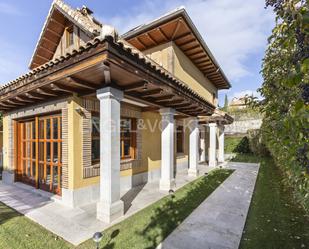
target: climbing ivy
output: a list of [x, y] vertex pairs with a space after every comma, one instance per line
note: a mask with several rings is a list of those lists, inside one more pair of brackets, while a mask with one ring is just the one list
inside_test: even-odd
[[263, 123], [261, 128], [263, 139], [276, 162], [285, 174], [287, 183], [294, 188], [295, 196], [306, 209], [309, 210], [309, 105], [309, 10], [308, 12], [309, 0], [266, 0], [266, 7], [272, 7], [276, 15], [276, 24], [268, 41], [269, 43], [263, 62], [262, 68], [263, 82], [262, 86], [259, 90], [264, 99], [261, 104], [261, 110], [264, 114]]

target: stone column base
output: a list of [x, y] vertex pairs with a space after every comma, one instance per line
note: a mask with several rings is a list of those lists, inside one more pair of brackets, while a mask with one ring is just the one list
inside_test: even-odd
[[97, 204], [97, 219], [107, 223], [110, 223], [124, 215], [124, 204], [122, 200], [120, 200], [116, 202], [111, 204], [100, 201]]
[[193, 177], [197, 177], [199, 173], [199, 170], [197, 169], [193, 169], [189, 168], [188, 171], [188, 176]]
[[209, 161], [209, 167], [216, 167], [217, 166], [217, 162], [215, 161]]
[[161, 179], [160, 182], [160, 191], [169, 191], [171, 189], [175, 186], [175, 179], [167, 180]]
[[2, 175], [2, 182], [6, 184], [13, 184], [15, 180], [15, 176], [13, 172], [9, 171], [7, 171], [3, 170]]

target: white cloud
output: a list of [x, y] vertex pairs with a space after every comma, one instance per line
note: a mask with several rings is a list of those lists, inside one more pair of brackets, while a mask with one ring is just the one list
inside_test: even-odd
[[185, 5], [187, 11], [213, 53], [231, 81], [238, 80], [245, 76], [251, 75], [247, 65], [249, 57], [254, 55], [259, 51], [263, 51], [268, 37], [274, 22], [274, 18], [271, 10], [264, 10], [265, 3], [264, 0], [252, 0], [248, 1], [238, 0], [181, 0], [159, 1], [148, 1], [130, 11], [121, 12], [110, 19], [106, 20], [102, 18], [105, 22], [113, 25], [122, 33], [136, 26], [151, 20], [181, 5]]
[[8, 3], [0, 2], [0, 13], [4, 14], [13, 15], [20, 15], [23, 13], [17, 8], [15, 8], [17, 7], [13, 5]]

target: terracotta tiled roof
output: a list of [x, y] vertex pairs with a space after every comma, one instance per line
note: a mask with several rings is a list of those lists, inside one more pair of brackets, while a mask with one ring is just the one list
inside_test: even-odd
[[70, 6], [65, 3], [61, 0], [54, 0], [49, 11], [49, 12], [42, 29], [37, 43], [35, 47], [34, 52], [32, 56], [30, 61], [30, 65], [31, 65], [35, 57], [42, 38], [47, 27], [50, 18], [55, 8], [59, 11], [65, 16], [71, 19], [72, 21], [77, 23], [79, 27], [89, 34], [89, 33], [95, 36], [99, 35], [101, 30], [102, 24], [95, 20], [92, 16], [87, 14], [86, 11], [88, 10], [85, 6], [81, 9], [74, 9]]
[[[58, 57], [34, 69], [14, 80], [5, 85], [0, 88], [0, 94], [3, 94], [10, 90], [9, 88], [13, 88], [21, 86], [26, 82], [26, 80], [33, 76], [35, 76], [44, 71], [75, 56], [82, 53], [87, 50], [91, 48], [95, 48], [96, 46], [105, 42], [107, 38], [103, 37], [97, 37], [92, 40], [88, 42], [83, 46], [82, 46], [77, 50], [73, 50], [72, 53], [68, 53], [64, 56]], [[117, 42], [111, 37], [109, 37], [108, 40], [113, 42], [113, 43], [140, 60], [149, 66], [153, 68], [156, 72], [160, 74], [167, 79], [172, 81], [188, 93], [205, 102], [212, 106], [208, 101], [193, 90], [186, 84], [182, 81], [177, 78], [158, 64], [131, 45], [124, 40], [120, 38]]]
[[83, 7], [80, 11], [80, 9], [74, 9], [65, 3], [61, 0], [54, 0], [53, 4], [58, 7], [58, 8], [61, 12], [62, 9], [64, 15], [68, 15], [74, 20], [82, 26], [85, 30], [90, 32], [94, 34], [98, 34], [100, 31], [102, 24], [101, 24], [92, 17], [90, 15], [84, 14], [83, 15], [83, 10], [85, 10], [86, 12], [87, 7]]

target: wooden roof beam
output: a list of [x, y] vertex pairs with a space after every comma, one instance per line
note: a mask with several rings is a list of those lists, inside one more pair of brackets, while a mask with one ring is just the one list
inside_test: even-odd
[[42, 37], [42, 41], [43, 40], [47, 42], [52, 44], [51, 45], [57, 46], [58, 44], [55, 42], [50, 40], [45, 37]]
[[146, 91], [142, 93], [141, 94], [142, 97], [149, 97], [160, 94], [163, 94], [164, 91], [161, 89], [155, 89], [147, 91]]
[[180, 27], [180, 25], [182, 22], [180, 18], [177, 22], [176, 27], [171, 37], [172, 42], [173, 41]]
[[5, 101], [8, 103], [14, 105], [21, 106], [25, 104], [23, 103], [21, 103], [17, 101], [7, 100]]
[[154, 38], [148, 33], [145, 34], [148, 39], [156, 46], [159, 44], [154, 40]]
[[201, 51], [198, 51], [191, 54], [187, 54], [187, 56], [193, 56], [203, 53], [202, 49]]
[[65, 25], [58, 21], [54, 18], [51, 18], [51, 21], [56, 23], [57, 25], [62, 27], [65, 28]]
[[144, 48], [142, 49], [147, 49], [146, 45], [137, 37], [134, 39]]
[[49, 96], [54, 96], [52, 97], [59, 96], [55, 93], [47, 90], [44, 90], [39, 88], [35, 90], [37, 91], [36, 92], [42, 95]]
[[148, 86], [149, 86], [149, 82], [145, 81], [140, 81], [142, 82], [138, 82], [133, 84], [129, 86], [124, 89], [125, 92], [131, 92], [135, 91], [139, 89], [147, 90]]
[[170, 94], [168, 95], [157, 97], [153, 100], [157, 103], [162, 102], [166, 102], [166, 100], [170, 100], [170, 101], [174, 100], [174, 97], [175, 95]]
[[165, 40], [166, 41], [168, 41], [169, 40], [165, 33], [164, 32], [159, 26], [157, 29], [161, 35]]
[[45, 98], [41, 95], [33, 93], [25, 93], [25, 96], [30, 99], [44, 100]]
[[200, 47], [199, 43], [198, 45], [196, 45], [192, 47], [188, 48], [182, 51], [185, 53], [188, 51], [198, 48], [200, 48]]
[[5, 108], [15, 108], [16, 106], [17, 105], [8, 104], [4, 102], [2, 102], [1, 101], [0, 106], [3, 106]]
[[84, 80], [78, 79], [80, 78], [72, 77], [68, 77], [64, 80], [66, 81], [70, 84], [76, 85], [76, 86], [84, 88], [91, 90], [96, 90], [98, 87], [98, 85], [94, 84]]
[[75, 89], [65, 86], [61, 85], [61, 86], [57, 84], [51, 84], [51, 86], [52, 90], [62, 92], [71, 93], [75, 93], [76, 91]]
[[192, 32], [190, 31], [188, 32], [187, 32], [175, 38], [174, 41], [180, 40], [181, 39], [186, 38], [192, 35]]
[[48, 53], [52, 55], [54, 55], [54, 51], [51, 50], [41, 45], [40, 44], [39, 48], [42, 49]]
[[22, 102], [29, 103], [33, 103], [34, 101], [27, 98], [17, 97], [15, 97], [16, 100]]
[[46, 28], [46, 30], [54, 35], [59, 38], [63, 36], [62, 35], [53, 30], [49, 28]]
[[162, 105], [166, 104], [167, 105], [171, 105], [180, 104], [184, 102], [183, 100], [173, 100], [171, 101], [167, 100], [164, 102], [163, 100], [161, 103]]
[[184, 41], [184, 42], [177, 44], [176, 42], [177, 46], [181, 47], [182, 46], [187, 45], [191, 43], [196, 42], [196, 39], [194, 38], [191, 39], [187, 41]]

